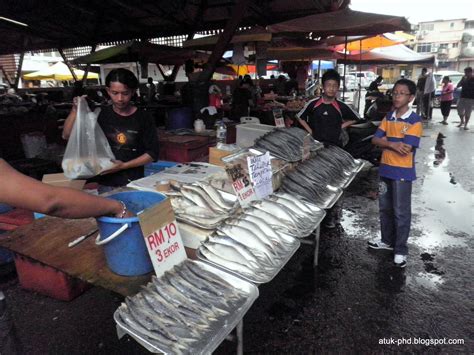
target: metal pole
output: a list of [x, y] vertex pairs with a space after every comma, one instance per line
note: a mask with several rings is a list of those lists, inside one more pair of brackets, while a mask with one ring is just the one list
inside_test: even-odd
[[76, 75], [68, 60], [63, 51], [62, 48], [58, 48], [58, 51], [63, 59], [65, 64], [66, 64], [72, 75], [74, 79], [74, 81], [76, 81], [78, 80]]
[[362, 63], [361, 65], [362, 57], [362, 40], [359, 41], [360, 44], [359, 49], [360, 53], [358, 54], [360, 55], [359, 60], [360, 58], [359, 65], [359, 81], [358, 90], [359, 94], [358, 97], [357, 110], [359, 114], [360, 112], [360, 105], [361, 87], [361, 69]]
[[342, 100], [344, 103], [345, 99], [345, 84], [346, 68], [347, 50], [347, 34], [345, 37], [345, 42], [344, 59], [343, 77], [343, 91]]
[[313, 262], [313, 266], [315, 269], [318, 265], [319, 246], [320, 238], [320, 227], [319, 225], [315, 231], [314, 230], [315, 240], [315, 245]]
[[243, 318], [237, 325], [236, 329], [237, 343], [237, 355], [243, 355]]
[[[87, 63], [87, 65], [82, 78], [84, 85], [87, 79], [88, 73], [89, 72], [91, 63]], [[90, 54], [93, 54], [95, 51], [97, 46], [95, 43], [92, 47]]]
[[20, 55], [19, 62], [17, 70], [17, 72], [14, 84], [14, 88], [15, 90], [18, 89], [19, 81], [20, 81], [22, 68], [24, 57], [25, 52], [23, 50]]

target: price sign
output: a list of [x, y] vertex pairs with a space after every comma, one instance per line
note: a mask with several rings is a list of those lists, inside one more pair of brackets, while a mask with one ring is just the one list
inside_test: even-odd
[[240, 163], [235, 164], [230, 164], [226, 165], [226, 171], [232, 182], [232, 186], [241, 206], [245, 206], [252, 201], [257, 199], [257, 196], [253, 187], [251, 183], [250, 178], [247, 172], [243, 168]]
[[272, 176], [272, 169], [270, 159], [270, 155], [268, 151], [265, 154], [254, 156], [247, 157], [250, 178], [257, 196], [260, 199], [264, 198], [273, 193]]
[[302, 154], [302, 162], [310, 157], [310, 153], [311, 143], [313, 139], [311, 135], [309, 134], [308, 134], [304, 137], [303, 141]]
[[140, 221], [140, 225], [145, 241], [156, 275], [160, 276], [166, 271], [187, 258], [181, 236], [179, 232], [173, 210], [168, 198], [165, 201], [146, 210], [137, 216]]
[[284, 116], [283, 118], [283, 113], [282, 109], [273, 109], [273, 114], [276, 128], [277, 127], [285, 127]]

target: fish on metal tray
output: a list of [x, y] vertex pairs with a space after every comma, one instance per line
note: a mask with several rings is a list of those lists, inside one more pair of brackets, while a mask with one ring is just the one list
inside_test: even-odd
[[251, 269], [246, 266], [223, 258], [215, 254], [211, 251], [203, 244], [199, 249], [200, 253], [208, 260], [214, 263], [237, 273], [251, 279], [255, 279], [257, 281], [262, 281], [263, 279]]
[[172, 353], [181, 353], [187, 349], [187, 346], [176, 342], [167, 338], [161, 334], [157, 332], [148, 330], [142, 324], [138, 322], [130, 312], [128, 308], [124, 303], [117, 309], [119, 318], [127, 328], [128, 327], [135, 333], [144, 339], [152, 343], [155, 347], [160, 348], [164, 350], [168, 350]]
[[237, 241], [245, 245], [249, 248], [258, 250], [266, 255], [271, 259], [274, 257], [274, 252], [264, 243], [251, 231], [247, 229], [240, 226], [227, 224], [219, 226], [218, 231], [220, 231], [224, 234]]

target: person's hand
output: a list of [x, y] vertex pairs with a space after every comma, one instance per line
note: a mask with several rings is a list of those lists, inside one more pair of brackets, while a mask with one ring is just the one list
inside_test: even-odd
[[84, 95], [80, 96], [77, 96], [73, 98], [73, 109], [77, 110], [78, 104], [80, 98], [86, 98], [87, 96], [88, 95]]
[[125, 163], [119, 160], [112, 160], [112, 161], [114, 164], [115, 165], [110, 168], [101, 172], [100, 175], [103, 175], [115, 173], [121, 170], [127, 169]]
[[116, 214], [115, 217], [118, 218], [130, 218], [135, 216], [135, 214], [129, 210], [127, 209], [126, 213], [122, 216], [122, 212]]
[[393, 150], [401, 155], [406, 155], [410, 153], [412, 149], [411, 145], [406, 144], [402, 142], [391, 142], [390, 147]]

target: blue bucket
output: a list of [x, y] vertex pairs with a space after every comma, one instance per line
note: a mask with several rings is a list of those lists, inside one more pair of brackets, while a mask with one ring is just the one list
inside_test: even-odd
[[[96, 240], [96, 244], [104, 246], [104, 251], [107, 263], [110, 270], [117, 274], [124, 276], [136, 276], [145, 274], [152, 271], [153, 267], [139, 223], [138, 217], [125, 218], [105, 217], [98, 217], [97, 221], [100, 234]], [[138, 191], [128, 191], [110, 195], [109, 198], [124, 202], [129, 210], [136, 213], [161, 202], [167, 197], [161, 193]]]

